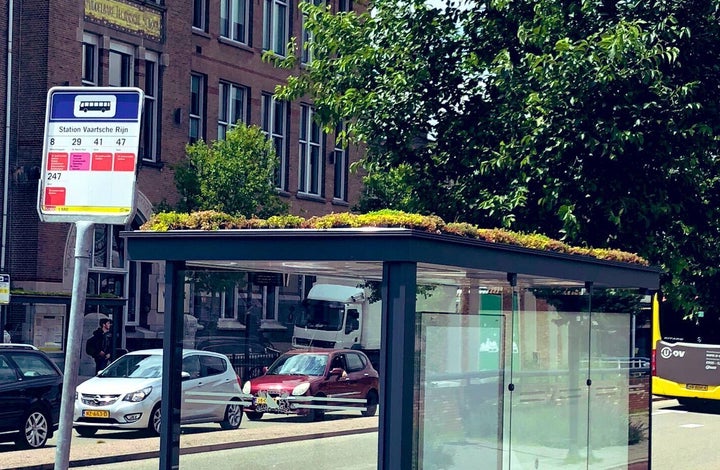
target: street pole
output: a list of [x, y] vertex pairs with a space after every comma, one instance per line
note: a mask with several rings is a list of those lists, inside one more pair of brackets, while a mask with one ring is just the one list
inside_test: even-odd
[[65, 360], [64, 373], [64, 383], [62, 392], [60, 417], [54, 470], [66, 470], [69, 466], [70, 447], [72, 436], [72, 424], [74, 409], [74, 400], [77, 383], [81, 349], [84, 313], [86, 297], [88, 274], [92, 245], [94, 224], [89, 222], [76, 222], [75, 260], [73, 284]]

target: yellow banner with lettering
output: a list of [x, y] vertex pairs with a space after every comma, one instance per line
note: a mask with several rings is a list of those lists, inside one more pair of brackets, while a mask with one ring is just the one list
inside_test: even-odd
[[159, 41], [162, 37], [162, 15], [160, 12], [141, 6], [128, 3], [118, 0], [85, 0], [85, 18], [109, 26], [113, 26], [128, 32], [141, 35]]

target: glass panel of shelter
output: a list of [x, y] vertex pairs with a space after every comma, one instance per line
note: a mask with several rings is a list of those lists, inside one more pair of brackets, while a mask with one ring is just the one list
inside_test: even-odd
[[460, 469], [482, 460], [485, 468], [509, 469], [530, 468], [623, 468], [636, 459], [647, 455], [649, 372], [647, 364], [633, 357], [632, 312], [639, 311], [640, 296], [636, 290], [605, 289], [592, 291], [592, 285], [560, 287], [557, 279], [545, 284], [523, 284], [497, 287], [497, 280], [488, 280], [488, 285], [418, 286], [416, 347], [417, 433], [415, 444], [416, 469], [430, 469], [442, 462], [443, 468]]
[[[647, 402], [640, 401], [649, 391], [648, 371], [637, 371], [622, 359], [631, 355], [633, 299], [639, 297], [635, 291], [600, 290], [587, 286], [558, 287], [560, 280], [545, 283], [531, 282], [497, 273], [496, 278], [449, 281], [419, 282], [416, 299], [415, 414], [416, 427], [414, 468], [473, 468], [480, 461], [486, 469], [553, 468], [605, 468], [612, 463], [622, 469], [636, 455], [647, 455], [647, 440], [642, 432], [648, 421]], [[322, 439], [305, 440], [302, 452], [293, 453], [294, 465], [324, 468], [321, 462], [336, 462], [336, 446], [352, 450], [352, 456], [343, 455], [364, 468], [377, 468], [378, 433], [364, 433], [358, 436], [338, 437], [336, 444], [330, 445]], [[302, 419], [293, 416], [277, 415], [264, 417], [268, 425], [287, 426]], [[341, 425], [353, 422], [345, 419], [360, 413], [330, 411], [325, 417]], [[280, 288], [281, 295], [305, 291], [292, 281], [293, 286]], [[240, 432], [251, 435], [253, 424], [244, 416]], [[220, 319], [222, 302], [215, 298], [212, 318]], [[622, 420], [602, 423], [611, 416], [622, 416]], [[238, 439], [232, 432], [222, 439]], [[235, 368], [241, 377], [247, 371]], [[219, 351], [229, 345], [216, 344]]]

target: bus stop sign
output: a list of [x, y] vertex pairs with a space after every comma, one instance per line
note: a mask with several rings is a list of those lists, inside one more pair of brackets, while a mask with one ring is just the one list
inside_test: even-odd
[[54, 87], [48, 90], [42, 165], [38, 196], [38, 213], [43, 222], [73, 222], [82, 221], [111, 224], [126, 224], [134, 213], [136, 174], [141, 127], [141, 117], [144, 97], [142, 89], [131, 87]]

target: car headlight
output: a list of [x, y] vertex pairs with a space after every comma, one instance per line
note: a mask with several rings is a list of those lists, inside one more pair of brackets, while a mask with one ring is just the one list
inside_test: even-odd
[[292, 394], [292, 395], [296, 396], [303, 395], [307, 392], [310, 386], [310, 382], [305, 382], [298, 385], [293, 389]]
[[152, 390], [152, 386], [150, 386], [140, 390], [126, 394], [123, 398], [123, 401], [135, 402], [139, 402], [145, 399], [150, 394]]
[[251, 383], [250, 381], [246, 381], [242, 388], [242, 392], [245, 394], [251, 394]]

